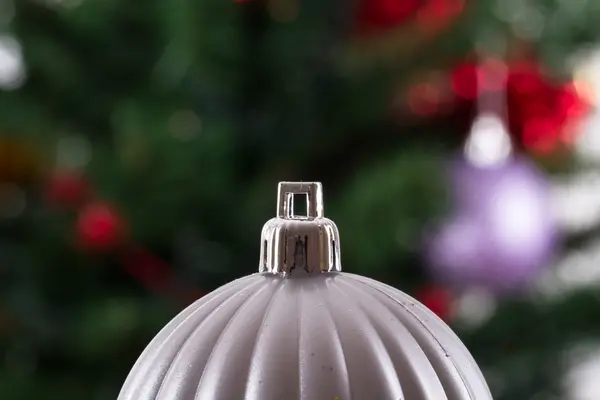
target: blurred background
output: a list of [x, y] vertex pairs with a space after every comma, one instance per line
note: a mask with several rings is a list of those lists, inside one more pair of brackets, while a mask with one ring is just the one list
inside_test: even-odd
[[325, 184], [325, 212], [340, 228], [344, 270], [376, 278], [413, 295], [456, 329], [484, 371], [496, 400], [600, 400], [600, 102], [600, 1], [589, 0], [147, 0], [0, 0], [0, 398], [8, 400], [113, 400], [141, 350], [166, 322], [196, 299], [231, 280], [258, 271], [260, 227], [275, 214], [278, 180], [318, 180]]

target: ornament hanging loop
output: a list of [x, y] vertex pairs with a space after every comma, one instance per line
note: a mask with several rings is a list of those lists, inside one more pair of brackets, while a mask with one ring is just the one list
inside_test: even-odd
[[[323, 218], [324, 214], [323, 207], [323, 201], [322, 184], [318, 182], [305, 183], [301, 182], [280, 182], [278, 188], [278, 208], [277, 217], [288, 219], [308, 219]], [[294, 214], [294, 198], [296, 194], [306, 195], [307, 207], [306, 206], [307, 216], [299, 216]]]
[[[280, 182], [278, 188], [277, 217], [270, 220], [264, 225], [261, 236], [261, 250], [259, 272], [287, 277], [293, 275], [311, 275], [329, 272], [341, 272], [339, 236], [338, 230], [334, 222], [324, 217], [323, 192], [321, 182]], [[295, 215], [294, 210], [294, 199], [298, 195], [306, 195], [306, 215]]]

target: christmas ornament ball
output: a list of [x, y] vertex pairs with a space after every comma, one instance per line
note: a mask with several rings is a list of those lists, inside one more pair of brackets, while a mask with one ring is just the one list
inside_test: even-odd
[[[266, 223], [262, 233], [259, 272], [227, 284], [197, 301], [172, 320], [152, 341], [139, 358], [125, 382], [117, 400], [293, 400], [399, 399], [422, 400], [492, 400], [491, 396], [481, 372], [466, 348], [445, 323], [413, 298], [387, 285], [365, 277], [341, 272], [339, 237], [335, 224], [323, 216], [322, 189], [320, 183], [296, 183], [284, 182], [279, 185], [278, 216]], [[306, 194], [308, 215], [298, 216], [293, 214], [293, 200], [299, 194]]]
[[540, 269], [551, 260], [558, 243], [558, 229], [552, 216], [551, 195], [548, 181], [543, 175], [529, 160], [516, 156], [509, 156], [503, 162], [488, 166], [477, 166], [465, 158], [454, 159], [449, 168], [455, 210], [452, 216], [427, 239], [426, 257], [433, 274], [442, 280], [458, 287], [480, 286], [495, 292], [519, 290], [527, 286], [538, 274]]

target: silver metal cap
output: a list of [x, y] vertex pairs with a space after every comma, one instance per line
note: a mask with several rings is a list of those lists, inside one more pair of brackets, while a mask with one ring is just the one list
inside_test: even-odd
[[[261, 250], [259, 272], [289, 276], [293, 273], [317, 274], [325, 272], [341, 272], [339, 236], [338, 230], [334, 222], [324, 217], [322, 184], [318, 182], [280, 182], [278, 188], [278, 200], [277, 217], [270, 220], [264, 225], [261, 236]], [[294, 195], [306, 195], [306, 215], [300, 216], [294, 214]]]

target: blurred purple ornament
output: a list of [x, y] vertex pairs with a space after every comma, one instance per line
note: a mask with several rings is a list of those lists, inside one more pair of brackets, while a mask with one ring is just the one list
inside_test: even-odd
[[453, 214], [440, 228], [429, 235], [426, 248], [426, 259], [434, 275], [444, 281], [459, 288], [482, 287], [494, 292], [501, 292], [522, 289], [538, 275], [539, 270], [549, 263], [557, 246], [557, 232], [551, 210], [549, 185], [547, 180], [529, 159], [512, 156], [503, 150], [503, 156], [488, 164], [478, 162], [472, 153], [463, 158], [453, 160], [448, 170], [455, 208]]
[[483, 286], [495, 292], [520, 288], [535, 278], [540, 268], [548, 263], [556, 246], [556, 230], [552, 218], [548, 185], [542, 174], [529, 162], [523, 159], [508, 159], [504, 164], [492, 167], [478, 167], [465, 160], [455, 160], [450, 167], [451, 182], [455, 203], [454, 215], [436, 232], [429, 239], [427, 257], [434, 273], [442, 279], [458, 286]]

